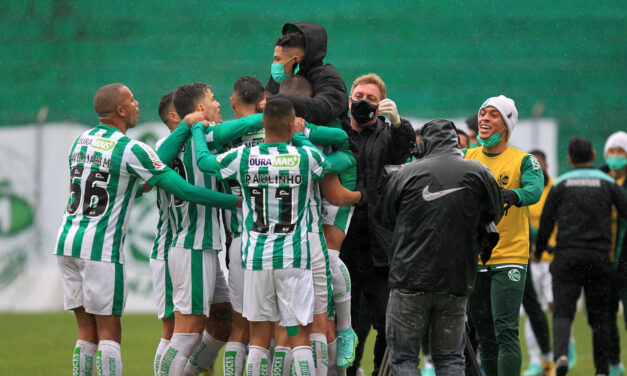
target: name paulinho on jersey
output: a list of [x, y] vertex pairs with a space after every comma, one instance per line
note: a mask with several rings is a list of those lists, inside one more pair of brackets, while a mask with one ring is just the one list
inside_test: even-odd
[[323, 179], [326, 162], [323, 155], [313, 148], [305, 147], [297, 147], [283, 143], [263, 143], [249, 149], [244, 145], [218, 156], [216, 160], [219, 166], [219, 178], [236, 180], [240, 185], [243, 198], [243, 215], [242, 248], [243, 268], [255, 270], [266, 269], [301, 268], [310, 268], [310, 259], [307, 238], [307, 211], [311, 198], [311, 187], [315, 180]]

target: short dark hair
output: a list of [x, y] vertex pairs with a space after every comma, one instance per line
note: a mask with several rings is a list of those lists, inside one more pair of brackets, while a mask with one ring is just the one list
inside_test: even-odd
[[288, 94], [306, 98], [311, 98], [313, 95], [313, 90], [312, 86], [308, 80], [304, 77], [299, 75], [290, 75], [281, 82], [279, 89], [279, 93]]
[[590, 141], [585, 138], [575, 137], [570, 140], [568, 147], [568, 154], [573, 164], [578, 164], [592, 162], [594, 154], [594, 150]]
[[159, 116], [164, 123], [167, 124], [168, 118], [169, 107], [173, 104], [173, 100], [175, 93], [174, 89], [163, 96], [160, 101], [158, 108], [158, 112]]
[[303, 35], [298, 32], [293, 33], [289, 33], [282, 36], [275, 41], [275, 46], [279, 46], [285, 48], [297, 48], [301, 49], [305, 52], [305, 39]]
[[543, 159], [545, 161], [547, 160], [546, 155], [544, 152], [538, 149], [535, 149], [529, 152], [529, 154], [531, 154], [537, 157], [539, 157]]
[[264, 129], [274, 131], [282, 131], [289, 121], [293, 121], [295, 115], [293, 107], [290, 101], [282, 98], [276, 98], [268, 101], [267, 102], [264, 108], [262, 122]]
[[261, 81], [257, 77], [251, 76], [242, 76], [234, 83], [233, 92], [243, 103], [250, 105], [255, 105], [264, 99], [264, 87]]
[[174, 95], [173, 101], [176, 111], [181, 118], [183, 118], [190, 113], [194, 112], [194, 108], [198, 102], [202, 99], [207, 91], [211, 89], [209, 85], [201, 82], [195, 82], [193, 83], [180, 86], [176, 91]]
[[467, 125], [468, 129], [473, 131], [476, 133], [478, 133], [478, 115], [476, 114], [472, 114], [474, 115], [470, 115], [465, 121]]

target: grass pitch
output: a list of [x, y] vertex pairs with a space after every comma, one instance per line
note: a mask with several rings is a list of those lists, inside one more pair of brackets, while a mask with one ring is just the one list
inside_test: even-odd
[[[0, 313], [0, 375], [27, 375], [32, 376], [69, 374], [71, 365], [71, 358], [77, 332], [73, 314], [68, 312], [40, 314], [22, 314]], [[161, 332], [161, 325], [154, 314], [127, 314], [122, 317], [123, 332], [122, 349], [124, 376], [152, 375], [152, 362]], [[587, 324], [585, 315], [578, 312], [573, 326], [576, 340], [578, 357], [577, 366], [569, 375], [594, 375], [594, 369], [592, 357], [591, 331]], [[365, 355], [361, 365], [367, 374], [372, 373], [372, 350], [374, 342], [374, 336], [372, 331], [366, 343]], [[627, 363], [627, 335], [622, 317], [619, 317], [619, 328], [621, 336], [621, 359]], [[527, 367], [526, 350], [523, 336], [521, 334], [521, 342], [523, 346], [523, 369]], [[222, 375], [221, 356], [215, 363], [216, 376]]]

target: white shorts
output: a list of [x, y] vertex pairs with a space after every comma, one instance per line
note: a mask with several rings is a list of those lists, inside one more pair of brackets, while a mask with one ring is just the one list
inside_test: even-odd
[[217, 263], [216, 272], [216, 280], [214, 292], [213, 297], [211, 304], [226, 303], [230, 303], [230, 299], [228, 287], [227, 282], [225, 277], [221, 266], [216, 256]]
[[244, 270], [244, 293], [243, 316], [252, 322], [275, 322], [280, 320], [279, 325], [286, 327], [300, 325], [304, 326], [313, 322], [313, 312], [314, 296], [312, 276], [311, 270], [307, 269], [287, 268], [289, 269], [263, 270]]
[[57, 255], [57, 263], [60, 271], [64, 294], [64, 309], [71, 310], [83, 306], [86, 312], [90, 314], [105, 316], [113, 315], [121, 316], [124, 309], [128, 292], [125, 281], [125, 269], [123, 264], [89, 260], [67, 256]]
[[542, 261], [538, 262], [533, 262], [529, 264], [532, 269], [531, 274], [535, 290], [540, 304], [546, 310], [548, 307], [548, 303], [553, 302], [552, 280], [552, 276], [549, 270], [550, 262]]
[[209, 307], [213, 302], [214, 295], [219, 267], [219, 262], [216, 250], [194, 250], [177, 247], [172, 247], [168, 255], [168, 264], [172, 281], [174, 310], [184, 314], [204, 315], [209, 316]]
[[311, 265], [314, 287], [314, 314], [321, 314], [329, 312], [329, 303], [332, 298], [331, 276], [327, 249], [326, 244], [322, 233], [308, 232], [308, 238], [310, 246]]
[[351, 219], [354, 211], [354, 205], [340, 207], [330, 204], [327, 200], [323, 198], [321, 208], [321, 221], [323, 225], [330, 225], [335, 227], [346, 233], [350, 224]]
[[152, 274], [153, 292], [159, 320], [165, 318], [174, 319], [174, 308], [172, 300], [172, 295], [173, 289], [167, 261], [150, 258], [149, 262], [150, 268]]
[[234, 236], [228, 250], [229, 254], [229, 269], [228, 286], [230, 299], [233, 310], [241, 314], [243, 311], [243, 299], [244, 277], [244, 270], [242, 267], [241, 245], [242, 241], [240, 234], [235, 237]]

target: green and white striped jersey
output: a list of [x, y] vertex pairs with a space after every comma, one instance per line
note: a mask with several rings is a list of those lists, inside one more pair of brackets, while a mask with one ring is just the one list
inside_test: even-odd
[[[308, 231], [317, 233], [322, 231], [321, 213], [322, 203], [322, 197], [319, 182], [314, 182], [311, 186], [311, 197], [310, 204], [308, 209]], [[331, 153], [331, 146], [327, 147], [328, 153], [319, 145], [314, 145], [319, 150], [326, 154]], [[305, 128], [303, 133], [304, 133], [306, 137], [310, 138], [311, 128]]]
[[[174, 239], [176, 232], [177, 225], [176, 220], [176, 213], [173, 212], [174, 208], [171, 204], [174, 200], [174, 196], [163, 189], [156, 187], [157, 203], [159, 218], [157, 226], [157, 231], [154, 242], [152, 252], [150, 257], [153, 259], [162, 260], [168, 260], [168, 253]], [[154, 150], [157, 150], [165, 138], [161, 138], [157, 143]]]
[[55, 254], [106, 262], [124, 263], [123, 245], [126, 231], [126, 226], [132, 207], [132, 202], [138, 191], [139, 182], [143, 180], [154, 185], [171, 170], [160, 159], [152, 148], [138, 141], [132, 140], [116, 128], [100, 124], [94, 128], [85, 132], [75, 140], [69, 155], [70, 179], [70, 195], [65, 213], [59, 230]]
[[244, 227], [242, 234], [242, 248], [243, 268], [255, 270], [293, 268], [311, 268], [307, 232], [307, 211], [311, 197], [311, 187], [315, 180], [323, 179], [326, 162], [323, 155], [316, 150], [307, 146], [297, 147], [283, 143], [263, 143], [249, 148], [244, 145], [216, 157], [216, 162], [219, 168], [218, 175], [220, 179], [232, 179], [238, 181], [242, 190]]
[[[177, 225], [177, 231], [173, 245], [181, 248], [199, 250], [205, 249], [222, 250], [222, 243], [220, 237], [220, 225], [217, 208], [187, 202], [183, 199], [175, 197], [171, 204]], [[172, 163], [172, 168], [191, 184], [208, 189], [218, 190], [217, 180], [213, 176], [203, 173], [197, 166], [195, 149], [191, 137], [183, 146], [176, 159]], [[209, 149], [212, 153], [216, 152], [213, 143], [213, 132], [209, 131], [205, 134]]]
[[[242, 231], [242, 208], [238, 208], [235, 210], [223, 210], [223, 213], [226, 230], [233, 234], [240, 234]], [[247, 147], [253, 147], [263, 142], [265, 134], [264, 129], [248, 133], [236, 141], [226, 146], [224, 152], [225, 152], [243, 145]], [[241, 196], [241, 190], [239, 184], [233, 180], [226, 180], [222, 182], [224, 192], [238, 196]]]

